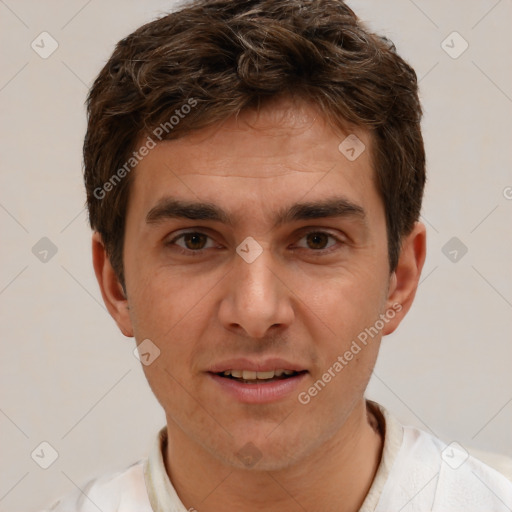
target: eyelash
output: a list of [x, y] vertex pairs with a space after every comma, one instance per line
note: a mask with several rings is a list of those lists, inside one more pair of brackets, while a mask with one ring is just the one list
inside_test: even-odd
[[[187, 235], [203, 235], [210, 239], [212, 238], [205, 233], [198, 231], [188, 231], [181, 233], [172, 239], [166, 242], [166, 246], [172, 246], [176, 247], [179, 253], [185, 255], [194, 257], [203, 255], [209, 249], [192, 250], [183, 248], [174, 244], [175, 242]], [[301, 236], [300, 240], [301, 240], [311, 234], [323, 234], [341, 244], [344, 244], [343, 240], [329, 232], [317, 229], [306, 232]], [[310, 249], [314, 254], [319, 256], [328, 254], [338, 249], [334, 246], [327, 249], [318, 250]], [[302, 250], [306, 248], [298, 248]]]

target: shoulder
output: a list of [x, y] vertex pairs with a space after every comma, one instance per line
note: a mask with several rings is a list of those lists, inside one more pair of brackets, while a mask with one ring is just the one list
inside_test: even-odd
[[147, 493], [144, 476], [144, 468], [145, 460], [141, 460], [125, 469], [98, 477], [89, 481], [85, 485], [60, 499], [49, 508], [40, 512], [96, 512], [100, 510], [104, 512], [151, 512], [151, 507]]
[[456, 503], [465, 510], [469, 511], [486, 510], [509, 510], [512, 506], [512, 482], [502, 474], [469, 453], [461, 444], [454, 442], [447, 444], [435, 437], [425, 432], [420, 431], [419, 437], [423, 438], [425, 443], [429, 448], [431, 458], [438, 460], [439, 473], [435, 496], [435, 504], [439, 503], [439, 509], [442, 509], [444, 503]]
[[398, 507], [402, 512], [419, 511], [447, 512], [451, 511], [478, 512], [506, 511], [512, 509], [512, 483], [505, 476], [468, 453], [458, 442], [446, 443], [434, 436], [415, 427], [404, 426], [402, 445], [392, 468], [377, 511], [383, 510], [388, 506]]

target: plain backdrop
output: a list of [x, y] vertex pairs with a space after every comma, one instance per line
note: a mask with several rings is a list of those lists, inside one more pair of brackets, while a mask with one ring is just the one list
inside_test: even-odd
[[[173, 7], [172, 1], [98, 0], [56, 1], [0, 0], [2, 62], [0, 72], [1, 145], [0, 208], [1, 246], [0, 285], [1, 344], [0, 417], [0, 511], [38, 510], [96, 475], [120, 469], [145, 456], [158, 429], [165, 424], [164, 414], [151, 392], [133, 352], [135, 341], [122, 336], [105, 310], [93, 273], [82, 176], [81, 148], [85, 129], [84, 102], [88, 88], [120, 38]], [[374, 29], [394, 40], [399, 52], [417, 70], [425, 113], [423, 124], [429, 176], [422, 216], [428, 230], [428, 255], [415, 304], [398, 331], [383, 341], [380, 357], [368, 389], [368, 397], [381, 402], [404, 423], [415, 425], [448, 441], [512, 456], [512, 314], [512, 170], [512, 66], [511, 0], [414, 0], [353, 0], [349, 4]], [[30, 46], [45, 31], [59, 44], [53, 54], [44, 59]], [[37, 465], [37, 453], [51, 453], [48, 442], [59, 456], [47, 470]], [[51, 41], [45, 34], [45, 51], [51, 50]]]

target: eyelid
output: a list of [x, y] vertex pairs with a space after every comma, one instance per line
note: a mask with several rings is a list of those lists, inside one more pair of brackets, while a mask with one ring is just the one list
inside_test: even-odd
[[[206, 237], [211, 240], [214, 240], [213, 236], [210, 235], [207, 228], [194, 228], [196, 229], [186, 228], [188, 229], [181, 230], [173, 233], [172, 238], [166, 237], [165, 240], [165, 245], [170, 244], [188, 234], [195, 234], [207, 236]], [[199, 252], [198, 250], [193, 252]]]
[[342, 239], [340, 238], [345, 237], [347, 236], [342, 233], [336, 233], [325, 227], [312, 227], [309, 226], [299, 229], [299, 233], [303, 236], [304, 236], [311, 233], [321, 233], [329, 235], [335, 238]]

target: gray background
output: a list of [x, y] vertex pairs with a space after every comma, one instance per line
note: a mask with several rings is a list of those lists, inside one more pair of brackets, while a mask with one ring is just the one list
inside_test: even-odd
[[[2, 63], [0, 74], [1, 143], [0, 206], [1, 247], [0, 284], [1, 360], [0, 401], [0, 511], [36, 510], [96, 475], [119, 469], [145, 456], [157, 430], [166, 423], [164, 414], [153, 396], [134, 355], [135, 341], [122, 336], [105, 310], [92, 269], [81, 173], [81, 146], [85, 129], [84, 100], [88, 88], [120, 38], [174, 5], [171, 1], [56, 1], [0, 0]], [[511, 0], [451, 1], [349, 1], [361, 18], [394, 41], [399, 51], [417, 70], [425, 112], [424, 125], [429, 177], [423, 212], [428, 231], [428, 256], [415, 304], [397, 333], [385, 338], [367, 396], [381, 402], [405, 423], [416, 425], [448, 442], [456, 440], [464, 446], [512, 455], [512, 342], [511, 218], [512, 214], [511, 130], [512, 108], [511, 34], [512, 4]], [[45, 471], [30, 456], [46, 440], [58, 453], [58, 459]], [[54, 53], [44, 60], [30, 46], [46, 30], [60, 45]], [[39, 242], [45, 236], [58, 248], [42, 262], [47, 241]], [[456, 58], [464, 42], [450, 33], [457, 31], [470, 46]], [[43, 447], [42, 463], [51, 451]], [[455, 245], [442, 249], [455, 236]], [[462, 243], [468, 251], [462, 256]]]

